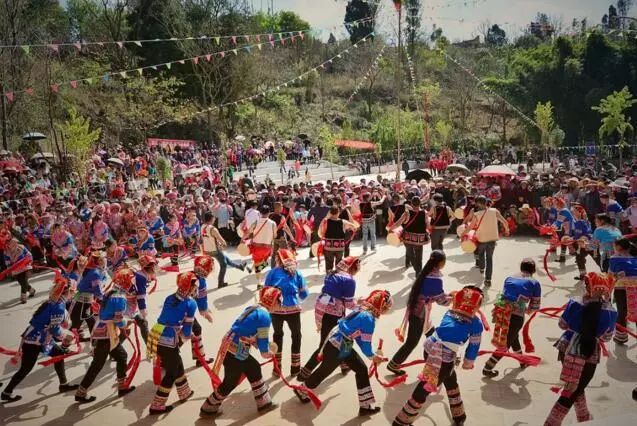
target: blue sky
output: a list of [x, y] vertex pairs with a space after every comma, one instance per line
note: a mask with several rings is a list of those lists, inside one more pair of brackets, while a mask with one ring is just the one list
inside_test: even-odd
[[[423, 5], [434, 9], [426, 9], [421, 13], [423, 26], [429, 31], [434, 24], [443, 28], [444, 32], [451, 40], [467, 39], [479, 33], [475, 30], [480, 23], [488, 20], [504, 27], [507, 33], [516, 34], [530, 22], [539, 11], [562, 18], [565, 27], [569, 27], [573, 19], [587, 17], [589, 23], [599, 23], [603, 14], [607, 12], [611, 0], [458, 0], [423, 0]], [[274, 0], [275, 10], [293, 10], [315, 27], [331, 27], [343, 21], [347, 0]], [[381, 0], [383, 7], [380, 19], [385, 30], [392, 30], [395, 21], [391, 0]], [[248, 0], [256, 10], [262, 7], [266, 11], [269, 0]], [[629, 15], [635, 16], [636, 5]]]

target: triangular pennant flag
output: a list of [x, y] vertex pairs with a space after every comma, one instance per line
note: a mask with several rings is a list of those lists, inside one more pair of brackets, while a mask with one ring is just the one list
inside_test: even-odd
[[183, 60], [179, 60], [178, 62], [183, 65], [185, 65], [185, 60], [181, 59]]
[[106, 74], [102, 77], [103, 81], [108, 82], [110, 79], [110, 75], [108, 74]]
[[268, 40], [271, 41], [272, 41], [273, 37], [273, 35], [272, 34], [268, 34]]
[[28, 88], [23, 91], [29, 95], [33, 95], [34, 91], [34, 89], [32, 88]]
[[226, 52], [222, 51], [218, 53], [221, 58], [224, 58], [225, 57], [225, 53]]
[[273, 40], [271, 40], [270, 43], [271, 47], [274, 48], [275, 44]]
[[237, 43], [237, 38], [236, 36], [232, 36], [231, 39], [233, 44], [236, 45]]
[[151, 69], [156, 70], [158, 69], [156, 65], [152, 65], [151, 68]]
[[244, 49], [249, 53], [251, 53], [251, 46], [245, 46]]
[[192, 57], [192, 62], [196, 65], [197, 65], [199, 61], [199, 57], [194, 57], [193, 59]]
[[124, 46], [123, 42], [120, 41], [116, 42], [116, 43], [120, 49], [124, 47]]
[[284, 46], [285, 44], [285, 40], [286, 39], [282, 38], [280, 40], [281, 45]]
[[78, 84], [77, 80], [73, 80], [69, 82], [70, 86], [74, 89], [76, 89], [78, 85]]
[[24, 53], [28, 55], [30, 51], [30, 46], [28, 45], [25, 45], [21, 46], [21, 47]]
[[121, 77], [125, 79], [127, 78], [127, 74], [126, 71], [123, 71], [119, 73]]
[[59, 52], [59, 46], [56, 44], [49, 44], [48, 47], [52, 50], [56, 52]]
[[294, 43], [296, 39], [296, 37], [294, 36], [291, 37], [291, 42]]
[[103, 47], [104, 45], [104, 43], [102, 42], [97, 42], [98, 46]]
[[81, 43], [77, 42], [72, 44], [74, 45], [73, 46], [79, 51], [83, 48], [82, 47]]
[[260, 35], [256, 35], [256, 39], [257, 43], [260, 43], [261, 42], [261, 38]]
[[93, 79], [91, 78], [86, 78], [84, 81], [90, 85], [94, 84], [93, 83]]
[[237, 49], [233, 49], [232, 52], [236, 55], [234, 56], [238, 55], [238, 53]]
[[284, 87], [288, 87], [288, 83], [284, 83], [283, 86]]
[[142, 47], [142, 45], [141, 41], [133, 41], [133, 43], [139, 47]]
[[221, 44], [220, 43], [220, 37], [215, 37], [214, 39], [217, 45]]
[[141, 68], [139, 68], [136, 70], [141, 77], [143, 74], [143, 69]]
[[167, 69], [171, 69], [172, 63], [168, 62], [170, 63], [166, 63], [165, 65]]
[[247, 43], [248, 42], [249, 44], [250, 40], [250, 36], [249, 35], [245, 35], [244, 37]]
[[59, 91], [59, 86], [56, 84], [54, 84], [50, 86], [51, 90], [56, 93]]
[[257, 48], [260, 50], [262, 50], [262, 44], [258, 43], [260, 44], [257, 44]]
[[14, 98], [14, 93], [12, 90], [11, 92], [4, 93], [6, 97], [9, 102], [13, 102]]
[[304, 40], [304, 35], [300, 30], [299, 33], [299, 37], [302, 39], [300, 40]]
[[209, 62], [211, 61], [212, 56], [211, 54], [207, 54], [206, 56], [205, 54], [206, 61]]

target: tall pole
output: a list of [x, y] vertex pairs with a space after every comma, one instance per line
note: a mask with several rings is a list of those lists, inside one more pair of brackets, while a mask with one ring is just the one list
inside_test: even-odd
[[396, 3], [398, 19], [398, 47], [396, 67], [396, 95], [398, 110], [397, 127], [396, 131], [397, 143], [396, 170], [396, 181], [400, 182], [401, 160], [401, 102], [400, 98], [402, 78], [402, 3]]
[[4, 87], [2, 83], [0, 83], [0, 95], [1, 113], [0, 117], [2, 121], [2, 142], [4, 150], [8, 150], [7, 126], [6, 115], [6, 108], [4, 91]]

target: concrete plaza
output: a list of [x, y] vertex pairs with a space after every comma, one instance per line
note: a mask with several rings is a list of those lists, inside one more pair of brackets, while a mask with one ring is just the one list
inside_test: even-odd
[[[343, 378], [337, 371], [317, 389], [324, 406], [318, 412], [310, 405], [302, 405], [282, 382], [271, 378], [271, 366], [264, 367], [264, 377], [268, 377], [274, 401], [280, 405], [274, 411], [258, 416], [248, 383], [244, 382], [222, 405], [223, 414], [213, 419], [198, 419], [199, 406], [211, 391], [209, 379], [204, 370], [195, 368], [189, 343], [181, 351], [194, 396], [168, 414], [160, 417], [150, 417], [147, 412], [155, 390], [152, 380], [151, 364], [144, 358], [134, 381], [138, 389], [123, 398], [116, 396], [114, 363], [108, 363], [89, 392], [99, 398], [95, 403], [80, 406], [74, 402], [73, 393], [57, 394], [58, 381], [53, 368], [38, 366], [14, 392], [23, 396], [21, 401], [3, 406], [0, 410], [0, 424], [28, 426], [75, 425], [142, 425], [153, 424], [180, 425], [205, 424], [228, 425], [385, 425], [390, 423], [414, 388], [420, 367], [410, 367], [407, 383], [386, 391], [372, 379], [372, 387], [383, 412], [368, 418], [357, 418], [358, 406], [353, 373]], [[560, 371], [552, 345], [561, 333], [556, 320], [543, 317], [535, 321], [531, 331], [541, 365], [521, 371], [515, 361], [503, 359], [498, 366], [501, 376], [491, 380], [483, 379], [480, 371], [487, 357], [479, 358], [473, 371], [458, 370], [459, 381], [467, 415], [467, 425], [541, 425], [557, 397], [549, 388], [558, 382]], [[610, 356], [602, 361], [587, 392], [590, 409], [595, 419], [594, 424], [634, 425], [637, 418], [637, 403], [631, 399], [631, 391], [637, 384], [637, 357], [632, 339], [627, 346], [608, 345]], [[401, 322], [414, 272], [404, 270], [404, 249], [389, 247], [381, 240], [376, 252], [364, 258], [362, 271], [357, 277], [357, 296], [364, 296], [374, 289], [385, 288], [394, 295], [395, 306], [392, 312], [378, 321], [373, 344], [384, 338], [384, 354], [391, 357], [399, 345], [393, 333]], [[209, 280], [209, 298], [214, 317], [214, 324], [200, 320], [204, 330], [204, 343], [209, 356], [215, 355], [222, 336], [242, 309], [255, 301], [256, 282], [254, 276], [230, 269], [227, 279], [231, 286], [216, 290], [216, 276], [214, 272]], [[0, 288], [0, 346], [17, 348], [22, 332], [35, 308], [47, 297], [50, 275], [38, 275], [31, 280], [39, 294], [25, 305], [18, 303], [19, 290], [16, 283], [3, 283]], [[486, 292], [486, 305], [483, 309], [488, 316], [505, 277], [517, 272], [519, 261], [524, 257], [535, 258], [540, 270], [546, 244], [541, 239], [514, 237], [499, 242], [495, 252], [493, 287]], [[303, 305], [303, 361], [317, 348], [318, 338], [314, 323], [313, 307], [325, 274], [318, 270], [316, 261], [307, 259], [309, 249], [302, 249], [299, 254], [300, 266], [312, 293]], [[462, 253], [456, 236], [448, 236], [445, 242], [448, 256], [444, 274], [445, 291], [451, 291], [467, 284], [481, 284], [480, 272], [473, 267], [473, 257]], [[577, 271], [572, 257], [564, 266], [551, 262], [551, 270], [559, 279], [553, 284], [541, 270], [538, 277], [543, 286], [543, 306], [561, 306], [569, 297], [581, 294], [582, 288], [572, 279]], [[446, 425], [452, 422], [443, 390], [429, 399], [416, 425]], [[149, 297], [149, 319], [151, 328], [159, 313], [163, 300], [174, 289], [176, 273], [159, 275], [159, 289]], [[79, 383], [91, 359], [85, 346], [85, 353], [67, 361], [67, 375], [71, 383]], [[6, 384], [16, 369], [6, 356], [0, 358], [0, 381]], [[283, 372], [289, 372], [289, 331], [284, 340]], [[436, 305], [433, 310], [433, 323], [437, 324], [446, 309]], [[490, 333], [484, 333], [482, 349], [491, 349]], [[352, 245], [352, 255], [362, 254], [360, 241]], [[419, 359], [422, 354], [420, 345], [408, 360]], [[575, 423], [575, 414], [571, 411], [565, 424]], [[232, 249], [228, 255], [236, 259], [239, 255]], [[589, 270], [598, 270], [589, 258]], [[180, 269], [187, 270], [192, 264], [183, 263]], [[174, 390], [168, 402], [176, 400], [177, 396]], [[430, 250], [425, 248], [425, 262]], [[125, 345], [130, 357], [131, 348]], [[380, 373], [387, 373], [383, 365]]]

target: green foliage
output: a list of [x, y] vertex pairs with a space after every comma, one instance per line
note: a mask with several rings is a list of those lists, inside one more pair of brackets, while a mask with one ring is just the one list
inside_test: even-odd
[[320, 128], [318, 136], [318, 140], [321, 145], [323, 149], [323, 155], [326, 159], [332, 163], [336, 163], [338, 160], [338, 148], [335, 144], [335, 136], [328, 126], [324, 125]]
[[163, 181], [172, 179], [172, 165], [170, 160], [165, 157], [161, 156], [155, 161], [155, 165], [157, 172], [158, 177]]
[[601, 125], [599, 129], [599, 136], [602, 141], [607, 137], [617, 134], [619, 145], [623, 146], [625, 142], [624, 136], [627, 131], [634, 131], [633, 127], [630, 123], [630, 118], [626, 117], [625, 112], [637, 103], [637, 99], [633, 99], [633, 96], [628, 87], [624, 87], [621, 91], [616, 91], [611, 94], [600, 102], [599, 106], [593, 107], [593, 110], [599, 112], [602, 116]]
[[100, 139], [101, 129], [97, 128], [91, 131], [91, 123], [89, 119], [78, 114], [77, 110], [72, 107], [68, 111], [68, 119], [63, 123], [56, 125], [57, 129], [61, 135], [67, 154], [71, 154], [71, 158], [74, 171], [78, 172], [80, 176], [85, 176], [86, 163], [93, 151], [93, 145]]
[[502, 29], [495, 23], [488, 31], [485, 39], [485, 43], [489, 46], [496, 47], [500, 47], [506, 44], [507, 42], [506, 32]]
[[444, 148], [449, 148], [450, 146], [451, 138], [453, 130], [453, 125], [443, 120], [438, 120], [435, 126], [435, 130], [439, 137], [440, 146]]

